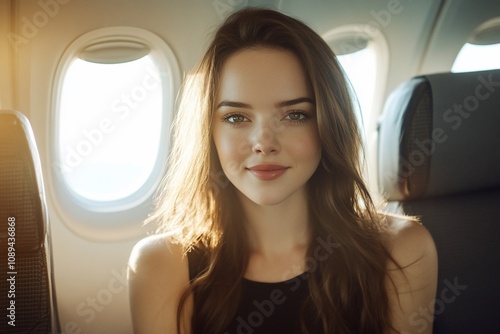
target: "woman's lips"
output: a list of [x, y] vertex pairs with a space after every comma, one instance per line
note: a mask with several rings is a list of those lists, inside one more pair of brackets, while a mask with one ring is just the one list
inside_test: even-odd
[[264, 181], [268, 181], [277, 179], [287, 171], [288, 167], [280, 165], [272, 164], [261, 164], [253, 166], [247, 168], [247, 170], [259, 179]]

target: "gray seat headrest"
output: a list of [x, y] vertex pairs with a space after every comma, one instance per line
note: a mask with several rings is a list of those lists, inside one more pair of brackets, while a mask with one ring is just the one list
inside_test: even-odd
[[388, 98], [379, 126], [378, 161], [379, 187], [389, 200], [397, 200], [445, 195], [498, 187], [500, 186], [500, 70], [463, 73], [445, 73], [416, 77], [400, 85]]

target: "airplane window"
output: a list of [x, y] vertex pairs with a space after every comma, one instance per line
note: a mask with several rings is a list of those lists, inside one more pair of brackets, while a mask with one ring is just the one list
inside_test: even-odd
[[115, 201], [129, 196], [142, 187], [149, 177], [157, 159], [160, 141], [162, 118], [162, 84], [159, 71], [149, 55], [136, 60], [116, 64], [98, 63], [77, 59], [71, 64], [66, 73], [61, 91], [58, 134], [59, 138], [59, 155], [61, 159], [60, 171], [67, 185], [78, 195], [91, 201]]
[[369, 29], [364, 25], [350, 25], [336, 28], [325, 33], [323, 37], [335, 53], [349, 80], [352, 88], [355, 94], [357, 105], [360, 109], [358, 115], [360, 123], [365, 129], [372, 129], [376, 118], [374, 114], [378, 112], [382, 102], [376, 99], [376, 95], [381, 92], [376, 90], [385, 85], [385, 74], [387, 69], [388, 51], [387, 43], [382, 33], [374, 28]]
[[362, 119], [360, 120], [363, 124], [367, 124], [368, 115], [371, 115], [375, 89], [377, 62], [375, 50], [368, 45], [367, 47], [353, 53], [338, 55], [337, 57], [349, 79], [352, 85], [359, 103], [361, 110]]
[[[387, 42], [383, 33], [375, 27], [368, 25], [347, 25], [335, 28], [322, 35], [336, 55], [348, 79], [355, 94], [355, 106], [363, 140], [366, 149], [365, 154], [362, 158], [367, 162], [365, 165], [364, 176], [372, 189], [377, 189], [376, 180], [376, 168], [369, 168], [376, 165], [376, 131], [379, 115], [384, 103], [382, 97], [387, 77], [389, 62], [389, 50]], [[373, 196], [377, 200], [382, 198], [377, 198], [377, 192], [373, 192]]]
[[496, 44], [482, 45], [466, 43], [459, 52], [455, 60], [451, 70], [453, 72], [463, 72], [476, 71], [500, 68], [500, 43]]
[[[164, 174], [170, 143], [170, 126], [174, 115], [175, 95], [180, 85], [180, 71], [174, 54], [167, 44], [157, 35], [144, 29], [120, 26], [103, 28], [88, 32], [72, 42], [63, 55], [56, 71], [53, 95], [54, 113], [52, 126], [54, 130], [52, 158], [53, 178], [51, 183], [58, 197], [60, 213], [67, 216], [74, 231], [91, 238], [100, 237], [99, 233], [94, 232], [116, 227], [123, 231], [130, 227], [127, 233], [136, 233], [135, 226], [147, 216], [147, 209], [152, 202], [154, 193]], [[109, 223], [109, 218], [103, 212], [114, 215], [116, 223]]]
[[463, 45], [455, 60], [451, 70], [453, 72], [463, 72], [476, 71], [500, 68], [500, 17], [496, 17], [483, 23], [474, 30], [469, 37], [468, 42]]

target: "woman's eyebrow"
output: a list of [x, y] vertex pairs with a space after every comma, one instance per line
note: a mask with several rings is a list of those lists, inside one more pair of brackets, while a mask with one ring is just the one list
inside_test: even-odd
[[229, 101], [223, 100], [225, 101], [221, 101], [217, 106], [217, 110], [218, 109], [222, 107], [227, 107], [242, 108], [251, 109], [251, 105], [245, 103], [233, 101]]
[[309, 103], [313, 105], [315, 105], [315, 104], [314, 100], [308, 97], [301, 97], [295, 99], [284, 101], [276, 103], [276, 107], [280, 108], [281, 107], [285, 107], [294, 105], [302, 103]]
[[[308, 97], [302, 97], [294, 99], [280, 102], [276, 103], [276, 107], [280, 108], [294, 105], [302, 103], [309, 103], [315, 105], [315, 104], [314, 100]], [[227, 107], [242, 108], [251, 109], [252, 107], [251, 105], [246, 103], [233, 101], [223, 100], [225, 101], [221, 101], [217, 106], [217, 110], [218, 109], [222, 107]]]

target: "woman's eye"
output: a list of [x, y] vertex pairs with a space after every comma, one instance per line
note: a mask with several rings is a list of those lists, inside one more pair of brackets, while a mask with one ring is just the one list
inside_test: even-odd
[[304, 112], [300, 112], [296, 111], [298, 112], [291, 112], [286, 115], [285, 119], [293, 121], [301, 121], [306, 119], [307, 117]]
[[242, 115], [238, 115], [236, 114], [234, 115], [229, 115], [224, 117], [223, 120], [229, 123], [239, 123], [244, 122], [248, 119], [244, 116]]

